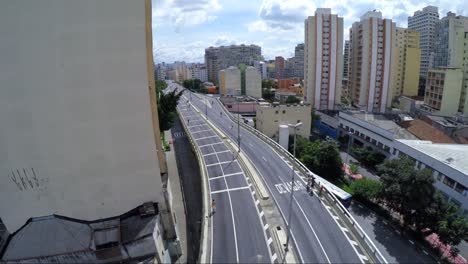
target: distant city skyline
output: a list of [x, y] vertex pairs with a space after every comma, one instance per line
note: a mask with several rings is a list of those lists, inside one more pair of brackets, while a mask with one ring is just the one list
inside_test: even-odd
[[234, 1], [224, 0], [202, 0], [198, 1], [184, 0], [153, 0], [153, 50], [155, 63], [166, 62], [183, 61], [191, 63], [204, 61], [204, 49], [213, 46], [237, 44], [255, 44], [261, 46], [263, 56], [267, 61], [279, 56], [286, 58], [294, 56], [294, 47], [298, 44], [304, 42], [304, 20], [309, 16], [313, 15], [317, 7], [325, 7], [332, 8], [332, 12], [344, 17], [344, 38], [348, 39], [350, 25], [367, 11], [375, 9], [382, 12], [382, 17], [391, 19], [400, 27], [407, 27], [407, 18], [417, 11], [428, 5], [439, 6], [439, 17], [444, 17], [449, 10], [459, 15], [468, 15], [468, 10], [464, 10], [464, 0], [440, 0], [423, 3], [416, 0], [378, 1], [360, 0], [345, 0], [336, 2], [301, 0], [253, 0], [240, 3]]

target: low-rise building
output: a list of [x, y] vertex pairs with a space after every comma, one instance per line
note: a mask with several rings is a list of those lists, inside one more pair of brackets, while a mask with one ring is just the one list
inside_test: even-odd
[[219, 98], [228, 111], [232, 112], [233, 113], [238, 113], [248, 115], [255, 115], [258, 102], [259, 101], [255, 98], [247, 96], [227, 96]]
[[277, 85], [278, 89], [285, 89], [290, 87], [296, 84], [300, 83], [300, 79], [298, 78], [291, 78], [289, 79], [278, 79], [277, 81]]
[[437, 144], [430, 141], [412, 140], [395, 140], [395, 151], [392, 155], [393, 159], [402, 156], [407, 156], [415, 162], [416, 168], [420, 169], [427, 168], [431, 170], [435, 181], [434, 186], [450, 201], [460, 206], [464, 211], [465, 215], [468, 214], [467, 185], [468, 187], [468, 165], [467, 161], [468, 145], [456, 144]]
[[429, 113], [438, 114], [436, 115], [453, 116], [458, 112], [462, 86], [463, 74], [462, 70], [459, 68], [439, 68], [429, 70], [426, 83], [425, 95], [424, 100], [424, 104], [421, 109]]
[[382, 114], [377, 114], [367, 113], [360, 111], [355, 112], [351, 111], [339, 112], [339, 126], [341, 134], [346, 134], [350, 135], [350, 140], [355, 144], [359, 146], [370, 146], [375, 149], [380, 151], [387, 156], [390, 156], [394, 149], [394, 143], [396, 139], [418, 139], [413, 135], [400, 126], [393, 120]]
[[[311, 125], [311, 105], [306, 104], [288, 105], [275, 104], [271, 105], [258, 105], [256, 111], [256, 127], [259, 131], [272, 138], [277, 139], [279, 131], [279, 126], [282, 125], [295, 124], [299, 122], [303, 123], [301, 127], [298, 127], [297, 134], [305, 138], [309, 138]], [[290, 134], [293, 134], [293, 130], [290, 128]]]

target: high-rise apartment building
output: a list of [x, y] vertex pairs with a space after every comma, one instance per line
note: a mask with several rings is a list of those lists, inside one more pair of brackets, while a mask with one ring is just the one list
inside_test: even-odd
[[342, 79], [341, 96], [346, 97], [344, 98], [349, 98], [348, 88], [349, 68], [349, 40], [345, 40], [343, 55], [343, 72]]
[[417, 96], [418, 93], [421, 51], [419, 43], [420, 39], [418, 31], [397, 27], [396, 32], [396, 38], [395, 61], [393, 79], [393, 93], [392, 98], [394, 99], [399, 96], [403, 95], [408, 96]]
[[[444, 67], [457, 68], [462, 71], [463, 75], [461, 86], [460, 97], [458, 104], [458, 111], [468, 116], [468, 62], [467, 64], [468, 56], [468, 41], [467, 37], [468, 27], [468, 17], [462, 16], [458, 16], [452, 12], [448, 12], [446, 17], [442, 18], [436, 25], [436, 32], [434, 54], [434, 68]], [[454, 87], [453, 89], [459, 89]]]
[[205, 65], [203, 64], [196, 63], [189, 66], [190, 79], [198, 79], [202, 81], [202, 82], [206, 82], [208, 80], [207, 75], [207, 69]]
[[158, 80], [166, 80], [167, 76], [167, 72], [168, 70], [164, 62], [163, 63], [159, 63], [156, 65], [155, 66], [155, 79]]
[[236, 96], [241, 95], [241, 73], [239, 68], [237, 67], [231, 66], [226, 69], [222, 70], [219, 73], [220, 87], [220, 93], [224, 96], [228, 95], [232, 95]]
[[280, 79], [283, 78], [284, 74], [285, 63], [285, 59], [281, 56], [277, 56], [276, 58], [275, 56], [275, 77], [276, 79]]
[[156, 263], [171, 261], [160, 238], [168, 233], [159, 230], [159, 213], [167, 212], [161, 173], [167, 172], [161, 144], [154, 79], [150, 0], [123, 1], [119, 0], [84, 1], [66, 0], [44, 0], [40, 1], [16, 0], [0, 7], [0, 22], [2, 26], [0, 56], [0, 118], [2, 125], [0, 136], [0, 207], [0, 217], [8, 230], [12, 235], [4, 251], [0, 252], [0, 262], [17, 263], [25, 262], [38, 263], [103, 263], [128, 262], [157, 255]]
[[464, 48], [463, 44], [464, 32], [468, 31], [468, 17], [462, 16], [458, 16], [452, 12], [448, 12], [446, 17], [442, 18], [437, 24], [436, 22], [433, 66], [433, 68], [444, 67], [461, 67], [463, 63], [463, 56], [462, 56]]
[[245, 79], [246, 95], [251, 96], [258, 98], [262, 98], [262, 92], [261, 81], [262, 81], [260, 73], [255, 67], [249, 66], [245, 68]]
[[253, 65], [253, 62], [256, 61], [262, 60], [261, 51], [261, 47], [254, 45], [233, 45], [229, 46], [211, 47], [205, 49], [205, 62], [207, 69], [208, 80], [217, 84], [219, 71], [227, 68], [230, 66], [237, 66], [242, 63], [248, 65]]
[[435, 32], [435, 28], [436, 24], [439, 19], [438, 7], [432, 6], [427, 6], [421, 10], [415, 11], [412, 17], [408, 17], [408, 29], [417, 30], [420, 34], [420, 44], [421, 54], [420, 73], [420, 77], [426, 78], [427, 72], [432, 66], [432, 55], [434, 51]]
[[389, 19], [382, 19], [381, 12], [370, 11], [362, 15], [359, 22], [354, 22], [350, 31], [350, 42], [349, 81], [348, 86], [352, 101], [354, 105], [368, 112], [385, 112], [386, 109], [391, 106], [393, 79], [394, 61], [396, 34], [396, 25]]
[[349, 54], [350, 44], [349, 40], [345, 40], [343, 56], [343, 73], [342, 78], [346, 80], [349, 78]]
[[262, 80], [267, 79], [268, 77], [267, 68], [267, 64], [263, 61], [254, 61], [254, 62], [253, 66], [260, 72]]
[[285, 65], [283, 78], [298, 78], [302, 80], [304, 77], [304, 44], [299, 44], [295, 47], [295, 51], [294, 56], [295, 57], [289, 58], [285, 61]]
[[343, 55], [342, 51], [343, 45], [343, 18], [331, 13], [331, 9], [327, 8], [318, 8], [313, 16], [308, 17], [305, 21], [305, 39], [304, 62], [304, 84], [305, 82], [304, 96], [305, 102], [311, 104], [313, 109], [321, 110], [332, 109], [336, 109], [338, 104], [340, 103], [341, 89]]

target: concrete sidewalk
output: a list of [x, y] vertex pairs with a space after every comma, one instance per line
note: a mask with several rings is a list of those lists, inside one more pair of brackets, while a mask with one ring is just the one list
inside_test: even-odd
[[[178, 238], [180, 242], [181, 250], [181, 254], [175, 263], [187, 263], [187, 244], [186, 221], [186, 215], [185, 206], [177, 165], [174, 147], [171, 143], [171, 147], [170, 151], [165, 152], [169, 178], [168, 183], [170, 190], [172, 200], [170, 201], [174, 220], [176, 227], [176, 231]], [[164, 131], [167, 142], [173, 142], [172, 135], [170, 131]]]

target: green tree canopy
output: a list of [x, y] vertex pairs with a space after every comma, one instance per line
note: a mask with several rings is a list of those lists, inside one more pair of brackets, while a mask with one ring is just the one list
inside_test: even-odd
[[288, 104], [293, 104], [300, 103], [300, 100], [295, 96], [288, 96], [285, 102]]
[[192, 91], [197, 92], [203, 88], [204, 88], [203, 82], [201, 80], [197, 79], [187, 79], [189, 80], [184, 80], [182, 84], [184, 88], [188, 89]]
[[383, 188], [382, 184], [378, 181], [366, 178], [363, 178], [359, 180], [355, 180], [350, 186], [353, 191], [353, 194], [356, 198], [371, 201], [379, 198], [383, 189]]
[[399, 159], [387, 160], [382, 164], [378, 166], [378, 170], [383, 187], [382, 197], [389, 206], [401, 214], [406, 224], [416, 224], [420, 222], [424, 216], [426, 207], [430, 206], [433, 200], [435, 190], [433, 186], [433, 180], [431, 171], [427, 169], [420, 170], [416, 170], [414, 162], [408, 158], [404, 157]]
[[[167, 130], [171, 128], [174, 122], [176, 115], [176, 110], [177, 104], [184, 91], [184, 90], [179, 92], [176, 90], [165, 93], [161, 92], [163, 89], [158, 91], [158, 82], [156, 85], [157, 100], [159, 123], [160, 130], [163, 131]], [[160, 88], [164, 87], [161, 83]]]

